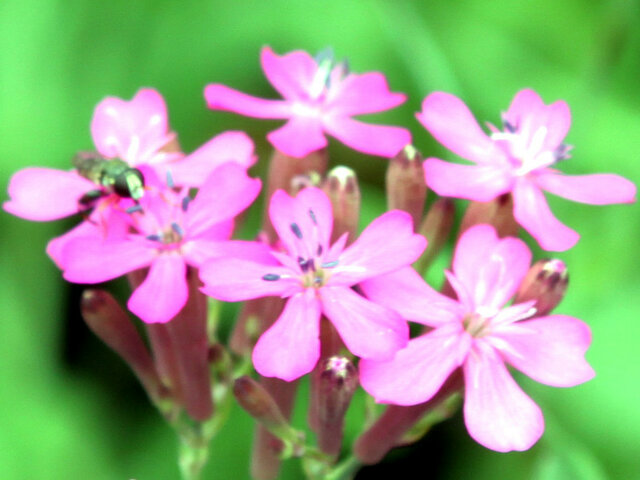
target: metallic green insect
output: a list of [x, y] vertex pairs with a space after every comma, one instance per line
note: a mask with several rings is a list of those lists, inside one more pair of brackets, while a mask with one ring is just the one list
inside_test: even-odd
[[121, 159], [107, 159], [94, 152], [79, 152], [72, 160], [73, 165], [77, 170], [78, 174], [99, 185], [102, 189], [91, 190], [80, 198], [79, 203], [87, 207], [101, 197], [114, 193], [123, 198], [130, 198], [137, 201], [144, 195], [144, 179], [142, 173], [138, 169], [131, 167]]

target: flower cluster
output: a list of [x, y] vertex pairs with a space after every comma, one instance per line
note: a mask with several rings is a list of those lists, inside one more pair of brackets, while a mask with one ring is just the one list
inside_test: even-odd
[[[629, 181], [615, 174], [564, 175], [555, 168], [572, 150], [564, 141], [570, 126], [569, 107], [562, 100], [547, 106], [533, 90], [520, 90], [503, 116], [501, 129], [492, 125], [485, 134], [462, 101], [446, 92], [428, 94], [416, 118], [442, 145], [475, 165], [458, 165], [432, 157], [422, 162], [405, 128], [361, 123], [352, 116], [385, 111], [405, 102], [405, 95], [391, 92], [382, 73], [354, 74], [328, 50], [314, 58], [302, 50], [279, 56], [266, 46], [260, 55], [264, 73], [283, 100], [261, 100], [219, 84], [208, 85], [203, 92], [209, 107], [259, 118], [284, 119], [287, 123], [266, 137], [283, 156], [278, 172], [281, 190], [270, 185], [263, 231], [258, 241], [231, 240], [239, 215], [256, 200], [262, 184], [247, 172], [256, 161], [252, 142], [244, 132], [223, 132], [189, 154], [183, 153], [169, 125], [164, 101], [157, 91], [143, 88], [129, 101], [108, 97], [97, 105], [90, 127], [96, 152], [80, 152], [68, 171], [36, 167], [21, 170], [11, 178], [5, 211], [29, 220], [46, 221], [80, 213], [82, 223], [49, 243], [46, 250], [68, 281], [93, 285], [128, 274], [133, 290], [127, 308], [147, 324], [153, 363], [143, 342], [130, 340], [136, 329], [108, 327], [110, 321], [125, 324], [124, 316], [89, 307], [84, 316], [92, 328], [129, 362], [173, 426], [182, 408], [196, 421], [207, 421], [214, 413], [211, 380], [227, 385], [233, 378], [230, 358], [215, 337], [215, 323], [207, 314], [205, 295], [224, 302], [247, 301], [233, 335], [250, 345], [252, 364], [260, 375], [290, 382], [311, 373], [313, 395], [309, 419], [328, 461], [340, 450], [342, 419], [358, 382], [377, 402], [395, 405], [392, 436], [384, 415], [359, 441], [355, 452], [364, 463], [395, 446], [402, 422], [436, 403], [463, 391], [465, 422], [470, 435], [482, 445], [500, 452], [529, 449], [541, 436], [545, 425], [539, 407], [515, 384], [507, 365], [551, 387], [570, 387], [592, 379], [594, 372], [584, 357], [591, 340], [589, 327], [576, 317], [550, 314], [566, 289], [566, 267], [557, 261], [531, 267], [532, 254], [523, 240], [502, 234], [499, 224], [521, 225], [545, 250], [560, 251], [573, 247], [579, 235], [558, 221], [550, 211], [542, 190], [579, 202], [601, 205], [635, 201], [636, 187]], [[354, 173], [342, 166], [328, 174], [308, 171], [305, 157], [327, 147], [326, 133], [362, 153], [391, 158], [388, 186], [390, 208], [356, 235], [360, 196]], [[422, 221], [427, 186], [439, 195], [489, 203], [509, 198], [514, 208], [498, 218], [464, 222], [444, 288], [438, 293], [422, 279], [427, 266], [448, 235], [454, 214], [437, 201]], [[243, 376], [233, 389], [240, 403], [294, 451], [304, 451], [285, 418], [286, 386], [270, 393]], [[410, 339], [408, 321], [423, 325], [422, 333]]]

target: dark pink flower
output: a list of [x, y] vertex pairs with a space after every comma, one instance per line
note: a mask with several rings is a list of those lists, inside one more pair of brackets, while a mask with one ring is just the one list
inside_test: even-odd
[[146, 279], [136, 288], [128, 302], [129, 309], [147, 323], [168, 322], [180, 311], [187, 301], [188, 293], [186, 275], [187, 266], [198, 268], [207, 258], [218, 255], [234, 255], [268, 257], [268, 249], [254, 242], [227, 242], [233, 230], [233, 218], [253, 202], [260, 190], [260, 180], [248, 178], [244, 167], [232, 162], [217, 167], [209, 176], [192, 201], [186, 188], [180, 194], [171, 189], [151, 189], [140, 201], [138, 207], [129, 213], [113, 211], [120, 218], [116, 225], [126, 224], [126, 230], [106, 236], [104, 231], [97, 226], [86, 224], [77, 228], [63, 244], [52, 247], [66, 280], [78, 283], [100, 283], [141, 268], [150, 267]]
[[447, 276], [458, 297], [456, 301], [432, 290], [413, 269], [408, 268], [363, 282], [360, 286], [369, 298], [396, 311], [404, 318], [421, 323], [432, 328], [429, 332], [412, 340], [390, 360], [382, 361], [365, 359], [360, 362], [360, 375], [362, 386], [380, 402], [407, 405], [419, 404], [433, 397], [453, 371], [462, 366], [465, 381], [464, 400], [464, 418], [469, 433], [476, 441], [489, 448], [499, 451], [524, 450], [530, 448], [543, 433], [544, 423], [540, 409], [518, 386], [509, 373], [506, 364], [513, 366], [537, 381], [552, 386], [567, 387], [576, 385], [593, 378], [594, 372], [583, 357], [592, 340], [588, 326], [578, 319], [564, 315], [550, 315], [529, 319], [535, 312], [534, 301], [505, 306], [518, 288], [530, 265], [531, 253], [521, 240], [513, 238], [498, 239], [492, 226], [480, 225], [465, 231], [456, 248], [452, 272], [447, 272]]
[[287, 253], [272, 252], [273, 258], [270, 262], [257, 262], [250, 259], [216, 258], [205, 263], [200, 271], [206, 294], [223, 301], [237, 301], [275, 295], [288, 298], [284, 311], [271, 328], [260, 337], [253, 351], [253, 361], [257, 371], [263, 376], [276, 377], [289, 381], [311, 372], [320, 355], [319, 327], [321, 315], [325, 315], [334, 325], [348, 349], [356, 355], [365, 358], [389, 358], [407, 343], [408, 326], [397, 314], [362, 297], [350, 287], [368, 278], [398, 269], [414, 262], [426, 246], [424, 237], [414, 234], [411, 217], [405, 212], [391, 211], [374, 220], [351, 246], [345, 248], [346, 234], [333, 244], [329, 244], [333, 223], [331, 203], [325, 193], [316, 188], [306, 188], [293, 198], [280, 189], [272, 196], [269, 211], [271, 220]]
[[[217, 136], [186, 157], [181, 153], [162, 151], [164, 147], [175, 138], [175, 134], [169, 131], [165, 101], [159, 93], [151, 89], [141, 89], [130, 102], [110, 96], [97, 104], [91, 124], [91, 133], [98, 153], [106, 159], [119, 159], [125, 161], [129, 166], [141, 169], [147, 183], [154, 182], [151, 177], [165, 179], [168, 175], [177, 186], [199, 187], [211, 171], [219, 165], [228, 161], [233, 161], [248, 168], [255, 162], [252, 141], [242, 132], [225, 132]], [[79, 203], [82, 197], [89, 192], [102, 190], [100, 186], [78, 174], [76, 170], [66, 171], [48, 168], [32, 167], [21, 170], [12, 176], [9, 185], [9, 200], [2, 205], [5, 210], [19, 217], [35, 221], [45, 221], [59, 219], [86, 210], [87, 206]], [[117, 194], [104, 191], [104, 195], [91, 205], [99, 210], [107, 210], [116, 205], [126, 208], [131, 203], [125, 201], [123, 206]]]
[[257, 98], [219, 84], [208, 85], [205, 89], [205, 95], [209, 108], [229, 111], [257, 118], [287, 119], [287, 123], [266, 136], [275, 148], [289, 156], [300, 158], [327, 145], [326, 133], [338, 139], [353, 149], [369, 154], [387, 157], [392, 157], [411, 141], [410, 133], [404, 128], [366, 124], [355, 120], [352, 116], [385, 111], [405, 102], [405, 95], [390, 92], [385, 77], [377, 72], [354, 74], [349, 72], [345, 62], [335, 64], [331, 55], [327, 54], [315, 59], [303, 51], [296, 51], [280, 56], [276, 54], [268, 47], [263, 47], [261, 54], [262, 67], [268, 80], [285, 100], [269, 100]]
[[472, 166], [448, 163], [435, 158], [428, 158], [424, 164], [427, 185], [440, 195], [462, 198], [483, 202], [489, 201], [504, 193], [512, 192], [515, 218], [546, 250], [561, 251], [569, 249], [577, 242], [580, 235], [557, 220], [550, 210], [542, 190], [578, 202], [598, 205], [635, 202], [636, 186], [625, 178], [613, 174], [565, 175], [554, 168], [556, 163], [569, 157], [570, 147], [563, 143], [571, 123], [569, 106], [561, 100], [547, 106], [533, 90], [522, 90], [515, 97], [503, 118], [503, 132], [491, 125], [492, 135], [485, 134], [463, 102], [453, 95], [441, 92], [432, 93], [424, 100], [421, 112], [416, 117], [437, 140], [459, 156], [476, 163]]

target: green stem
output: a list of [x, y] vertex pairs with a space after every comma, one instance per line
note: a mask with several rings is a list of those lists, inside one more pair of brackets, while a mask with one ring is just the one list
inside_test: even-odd
[[355, 456], [350, 456], [341, 462], [324, 477], [324, 480], [351, 480], [360, 468], [361, 464]]

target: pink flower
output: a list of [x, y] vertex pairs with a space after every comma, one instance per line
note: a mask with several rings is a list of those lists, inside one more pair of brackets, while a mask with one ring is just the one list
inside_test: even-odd
[[260, 180], [249, 178], [243, 166], [230, 162], [214, 169], [192, 201], [186, 189], [180, 194], [171, 189], [149, 191], [140, 201], [138, 209], [126, 215], [128, 231], [105, 237], [102, 229], [87, 223], [61, 246], [56, 247], [58, 260], [66, 280], [78, 283], [101, 283], [141, 268], [150, 267], [147, 277], [133, 293], [128, 302], [128, 308], [147, 323], [168, 322], [182, 309], [188, 298], [186, 271], [188, 265], [197, 268], [209, 257], [220, 255], [256, 256], [260, 259], [267, 255], [267, 249], [254, 242], [226, 242], [232, 233], [234, 217], [253, 202], [260, 190]]
[[457, 294], [457, 300], [441, 295], [429, 287], [415, 271], [409, 268], [364, 282], [361, 287], [369, 298], [398, 312], [402, 317], [432, 327], [429, 332], [412, 340], [389, 361], [363, 360], [360, 364], [360, 375], [362, 386], [380, 402], [409, 405], [425, 402], [435, 395], [452, 372], [462, 366], [464, 377], [464, 418], [469, 433], [480, 444], [497, 451], [526, 450], [538, 440], [545, 427], [540, 409], [518, 386], [510, 375], [505, 364], [509, 364], [541, 383], [559, 387], [573, 386], [591, 379], [595, 374], [583, 357], [592, 340], [588, 326], [578, 319], [563, 315], [550, 315], [527, 320], [535, 312], [534, 301], [508, 306], [504, 306], [515, 293], [530, 266], [531, 254], [523, 241], [513, 238], [498, 239], [492, 226], [480, 225], [465, 231], [456, 248], [452, 272], [447, 272], [447, 278]]
[[410, 133], [403, 128], [365, 124], [350, 117], [356, 115], [380, 112], [393, 108], [405, 101], [405, 95], [390, 92], [385, 78], [381, 73], [373, 72], [358, 75], [349, 72], [345, 62], [335, 64], [330, 52], [315, 59], [303, 51], [295, 51], [279, 57], [268, 47], [263, 47], [261, 54], [261, 63], [266, 77], [276, 90], [283, 96], [285, 100], [268, 100], [257, 98], [219, 84], [208, 85], [205, 89], [205, 95], [209, 108], [230, 111], [251, 117], [288, 120], [284, 126], [268, 134], [267, 138], [275, 148], [289, 156], [301, 158], [328, 145], [325, 133], [335, 137], [353, 149], [372, 155], [392, 157], [411, 141]]
[[[152, 177], [167, 178], [168, 173], [176, 185], [198, 187], [215, 167], [227, 161], [234, 161], [249, 168], [255, 161], [252, 141], [243, 132], [225, 132], [215, 137], [187, 157], [183, 153], [165, 152], [161, 149], [175, 138], [175, 134], [169, 131], [165, 101], [159, 93], [150, 89], [141, 89], [130, 102], [109, 96], [96, 106], [91, 125], [91, 133], [98, 153], [106, 159], [119, 159], [142, 171], [147, 184], [153, 183]], [[117, 205], [127, 208], [131, 202], [121, 205], [120, 196], [83, 177], [75, 170], [66, 171], [39, 167], [31, 167], [19, 171], [10, 179], [9, 190], [10, 200], [2, 204], [5, 210], [19, 217], [35, 221], [53, 220], [76, 214], [88, 208], [80, 200], [90, 192], [102, 192], [102, 196], [90, 206], [100, 210], [107, 210]]]
[[578, 202], [598, 205], [635, 202], [636, 186], [625, 178], [613, 174], [563, 175], [553, 167], [557, 162], [568, 158], [570, 147], [562, 143], [570, 126], [570, 112], [567, 103], [559, 101], [547, 106], [533, 90], [522, 90], [515, 97], [503, 118], [504, 131], [491, 126], [491, 136], [485, 134], [463, 102], [455, 96], [440, 92], [431, 93], [424, 101], [421, 112], [416, 117], [434, 137], [453, 152], [477, 164], [473, 166], [453, 164], [434, 158], [427, 159], [424, 164], [427, 185], [440, 195], [462, 198], [483, 202], [489, 201], [504, 193], [512, 192], [514, 204], [514, 217], [522, 227], [538, 240], [543, 249], [557, 251], [568, 250], [578, 241], [580, 235], [557, 220], [550, 210], [541, 190]]
[[257, 371], [263, 376], [276, 377], [290, 381], [313, 370], [320, 354], [319, 328], [321, 315], [325, 315], [334, 325], [348, 349], [357, 356], [368, 358], [388, 358], [405, 345], [408, 338], [408, 326], [397, 314], [366, 299], [350, 288], [364, 279], [401, 268], [415, 261], [426, 246], [425, 238], [413, 233], [411, 217], [405, 212], [391, 211], [374, 220], [351, 246], [345, 249], [346, 233], [330, 247], [333, 218], [331, 203], [325, 193], [316, 188], [307, 188], [293, 198], [280, 189], [272, 196], [269, 211], [271, 220], [287, 253], [272, 252], [272, 262], [258, 262], [247, 259], [216, 258], [204, 264], [200, 272], [204, 285], [203, 292], [215, 298], [226, 301], [237, 301], [276, 295], [288, 298], [284, 311], [271, 328], [260, 337], [253, 351], [253, 361]]

